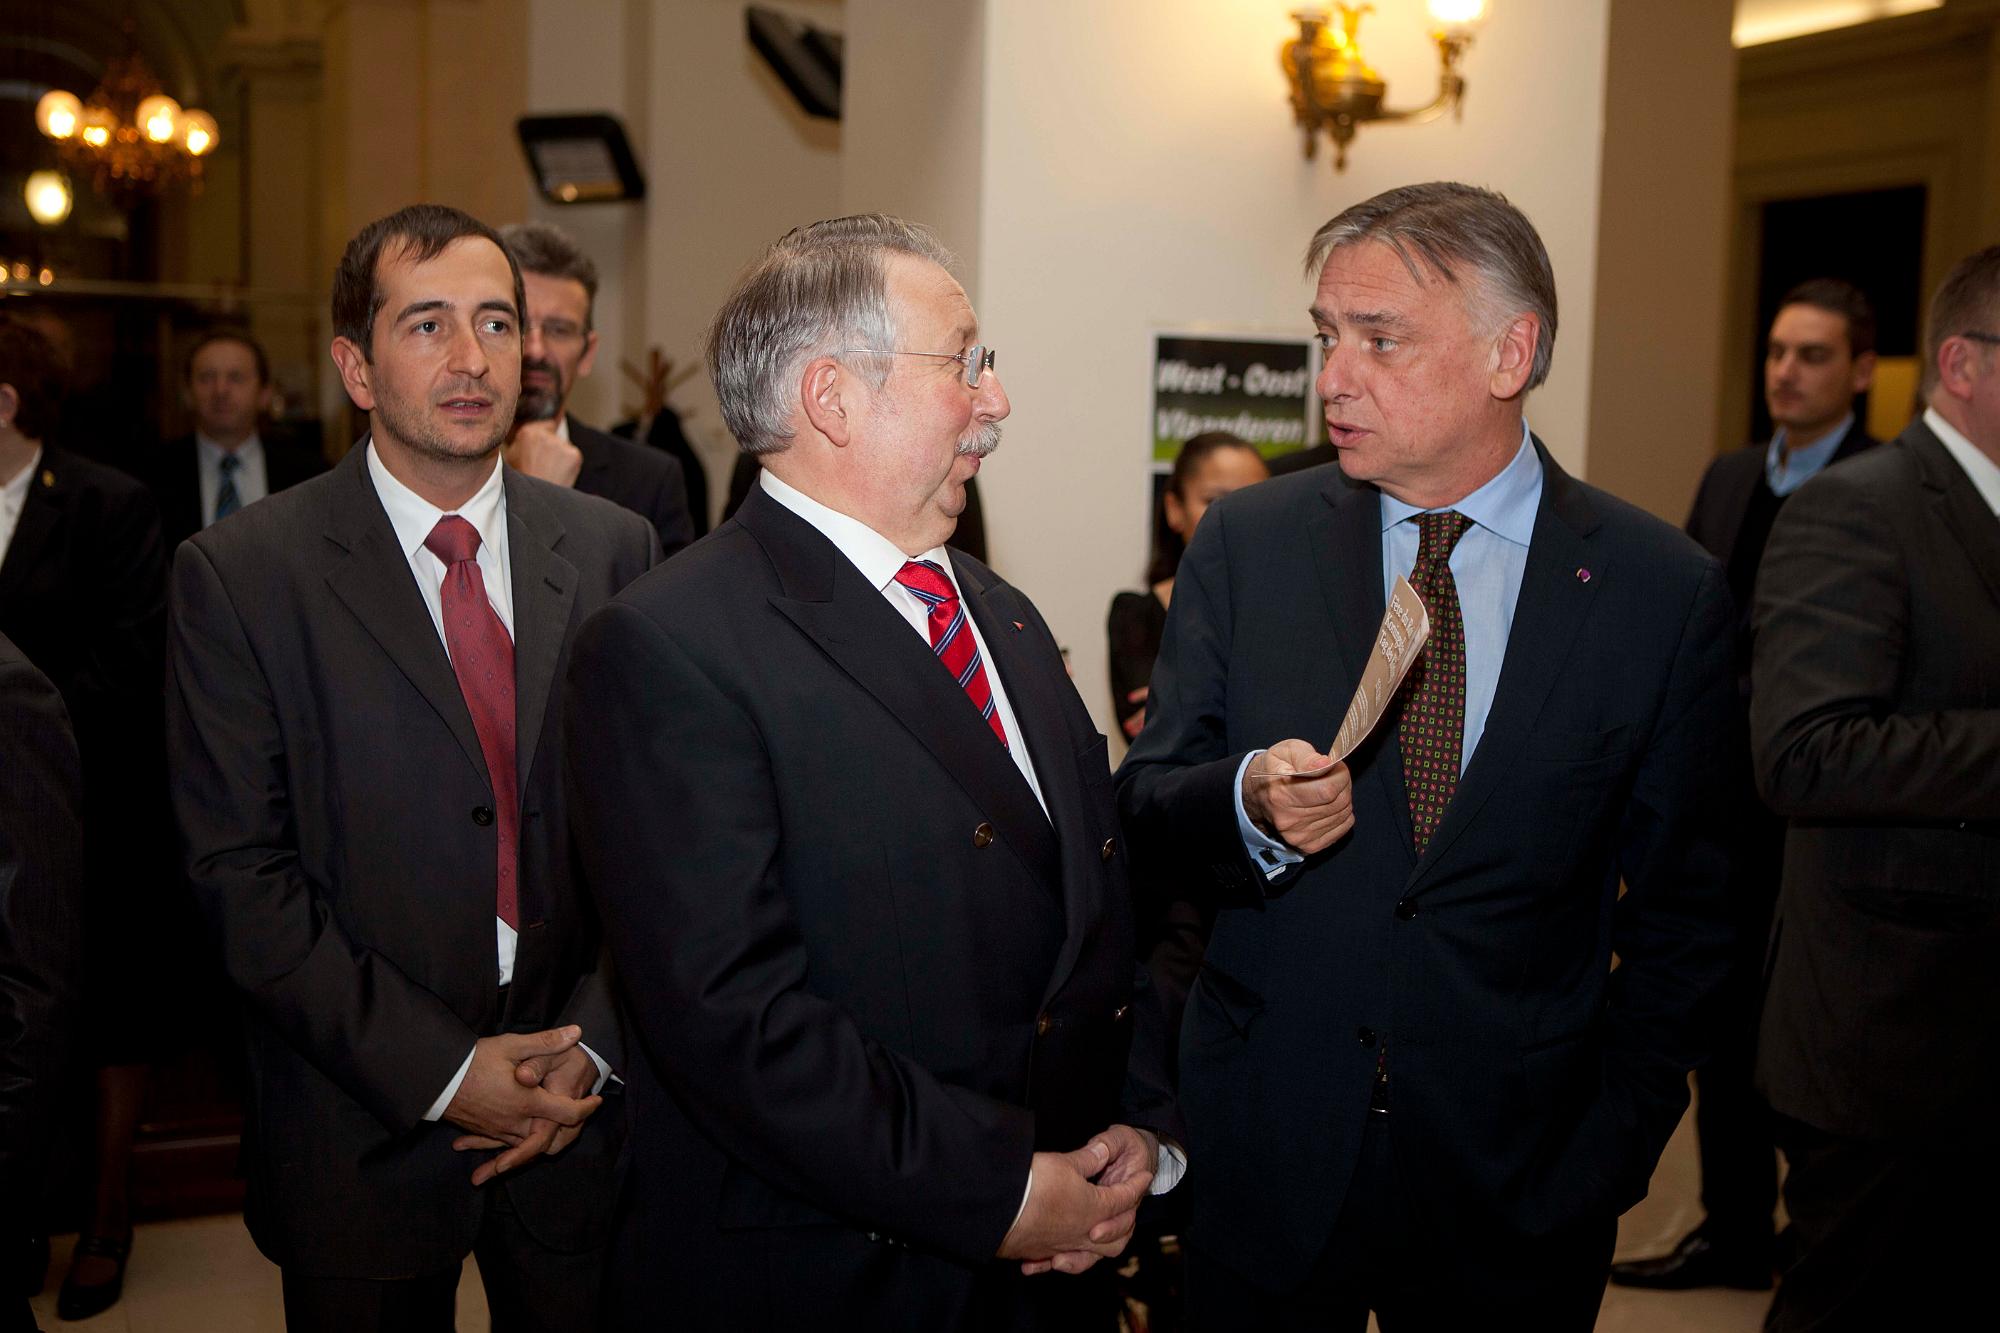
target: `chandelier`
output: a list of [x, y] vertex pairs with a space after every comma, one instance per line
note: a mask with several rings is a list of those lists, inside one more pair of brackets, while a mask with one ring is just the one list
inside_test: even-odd
[[219, 143], [218, 123], [207, 111], [183, 107], [167, 95], [137, 52], [111, 60], [101, 84], [84, 100], [63, 89], [51, 89], [38, 102], [35, 115], [38, 129], [57, 144], [65, 165], [92, 178], [98, 191], [124, 204], [147, 192], [187, 182], [194, 191], [200, 189], [203, 160]]
[[1432, 37], [1438, 47], [1441, 64], [1439, 92], [1428, 105], [1402, 110], [1384, 108], [1386, 82], [1362, 57], [1357, 36], [1361, 18], [1375, 7], [1342, 3], [1292, 13], [1300, 33], [1280, 49], [1280, 61], [1289, 83], [1295, 119], [1304, 132], [1304, 154], [1309, 160], [1317, 154], [1317, 133], [1323, 129], [1335, 147], [1335, 171], [1345, 171], [1348, 147], [1361, 124], [1372, 122], [1422, 123], [1462, 109], [1466, 83], [1457, 66], [1486, 10], [1486, 0], [1428, 0]]

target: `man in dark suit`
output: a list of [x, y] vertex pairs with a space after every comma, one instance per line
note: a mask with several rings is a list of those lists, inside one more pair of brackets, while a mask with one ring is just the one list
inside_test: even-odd
[[[1776, 1151], [1769, 1112], [1752, 1085], [1766, 950], [1782, 865], [1784, 823], [1757, 799], [1746, 750], [1731, 805], [1731, 878], [1728, 897], [1737, 921], [1736, 947], [1712, 1060], [1697, 1073], [1696, 1128], [1699, 1142], [1704, 1220], [1663, 1256], [1614, 1264], [1612, 1282], [1640, 1288], [1679, 1289], [1716, 1285], [1762, 1290], [1770, 1287], [1774, 1268], [1773, 1214], [1777, 1197]], [[1735, 663], [1740, 703], [1747, 722], [1751, 677], [1750, 620], [1755, 581], [1772, 522], [1791, 494], [1820, 470], [1877, 444], [1855, 413], [1855, 399], [1869, 388], [1875, 367], [1875, 316], [1866, 295], [1843, 279], [1821, 278], [1801, 284], [1785, 295], [1770, 330], [1765, 365], [1765, 401], [1777, 429], [1772, 440], [1716, 458], [1702, 481], [1685, 529], [1723, 564], [1738, 611]]]
[[2000, 1186], [1989, 1140], [2000, 1091], [2000, 672], [2000, 246], [1961, 261], [1934, 297], [1926, 341], [1925, 414], [1892, 443], [1827, 471], [1798, 491], [1775, 522], [1758, 585], [1751, 720], [1758, 784], [1774, 811], [1790, 820], [1756, 1066], [1789, 1168], [1783, 1191], [1800, 1247], [1780, 1286], [1768, 1326], [1780, 1331], [1960, 1326], [1983, 1300], [1997, 1231], [1986, 1203]]
[[565, 232], [546, 223], [512, 224], [501, 233], [523, 276], [527, 302], [520, 402], [506, 449], [507, 463], [535, 477], [603, 497], [642, 515], [654, 524], [665, 555], [673, 555], [694, 540], [682, 465], [671, 455], [583, 425], [567, 412], [567, 404], [578, 380], [591, 374], [599, 342], [592, 322], [598, 277], [595, 265]]
[[645, 1058], [632, 1066], [633, 1172], [614, 1265], [614, 1328], [653, 1329], [666, 1308], [696, 1329], [1102, 1329], [1114, 1322], [1108, 1268], [1073, 1277], [1122, 1249], [1143, 1194], [1178, 1177], [1180, 1158], [1155, 1171], [1172, 1106], [1157, 1074], [1159, 1011], [1135, 962], [1124, 852], [1114, 824], [1106, 751], [1034, 606], [981, 565], [944, 546], [1009, 403], [945, 253], [924, 228], [877, 215], [821, 222], [788, 234], [754, 265], [718, 314], [709, 358], [726, 421], [766, 470], [737, 516], [593, 618], [577, 640], [568, 699], [578, 840]]
[[[169, 665], [170, 738], [190, 875], [247, 1011], [252, 1079], [246, 1137], [247, 1221], [261, 1250], [282, 1268], [289, 1328], [448, 1330], [463, 1256], [476, 1251], [497, 1329], [592, 1329], [623, 1131], [617, 1103], [592, 1115], [623, 1053], [594, 912], [572, 882], [561, 711], [551, 700], [575, 625], [658, 557], [652, 530], [625, 510], [503, 469], [498, 454], [513, 413], [520, 365], [520, 278], [495, 232], [455, 209], [422, 204], [368, 225], [348, 245], [334, 279], [334, 356], [350, 398], [370, 415], [371, 434], [335, 469], [204, 530], [175, 559]], [[461, 1152], [503, 1150], [477, 1166]]]
[[189, 352], [185, 368], [186, 393], [195, 418], [194, 433], [169, 442], [155, 461], [149, 480], [160, 503], [163, 533], [169, 553], [195, 532], [249, 504], [326, 470], [318, 448], [300, 441], [266, 437], [259, 427], [272, 399], [269, 363], [263, 348], [246, 331], [218, 328], [203, 335]]
[[44, 1160], [55, 1115], [58, 1088], [74, 1051], [81, 981], [82, 897], [81, 782], [76, 748], [61, 695], [10, 640], [0, 634], [0, 1248], [0, 1282], [0, 1333], [34, 1333], [37, 1322], [21, 1296], [17, 1262], [28, 1255], [22, 1243], [40, 1224], [32, 1209], [42, 1194]]
[[[1704, 1053], [1699, 1011], [1721, 981], [1729, 946], [1722, 852], [1709, 833], [1732, 720], [1731, 609], [1721, 569], [1681, 533], [1567, 475], [1524, 425], [1521, 399], [1547, 375], [1557, 315], [1553, 273], [1533, 225], [1501, 197], [1466, 185], [1408, 186], [1355, 206], [1321, 228], [1310, 251], [1320, 276], [1312, 314], [1326, 358], [1316, 386], [1341, 466], [1278, 477], [1212, 506], [1181, 565], [1143, 729], [1119, 774], [1120, 809], [1146, 884], [1211, 900], [1220, 910], [1182, 1030], [1181, 1095], [1194, 1153], [1189, 1298], [1200, 1327], [1361, 1329], [1374, 1308], [1387, 1328], [1592, 1328], [1621, 1212], [1635, 1202], [1687, 1102], [1686, 1073]], [[1316, 748], [1336, 733], [1374, 643], [1390, 581], [1405, 570], [1429, 609], [1430, 641], [1372, 738], [1338, 764]]]

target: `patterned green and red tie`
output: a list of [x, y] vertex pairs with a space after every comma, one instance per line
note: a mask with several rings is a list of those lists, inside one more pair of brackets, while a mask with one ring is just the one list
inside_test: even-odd
[[1460, 773], [1466, 697], [1466, 652], [1464, 626], [1456, 585], [1448, 562], [1454, 547], [1473, 521], [1454, 510], [1419, 514], [1420, 546], [1410, 582], [1429, 612], [1430, 636], [1407, 682], [1398, 734], [1410, 806], [1415, 851], [1421, 858], [1454, 793]]

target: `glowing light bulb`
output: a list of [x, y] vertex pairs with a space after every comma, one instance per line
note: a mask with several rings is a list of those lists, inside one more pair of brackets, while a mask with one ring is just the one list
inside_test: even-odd
[[108, 145], [117, 126], [117, 115], [108, 107], [101, 105], [95, 105], [84, 108], [79, 136], [90, 147], [103, 148]]
[[214, 150], [219, 142], [219, 133], [215, 119], [208, 113], [199, 109], [186, 111], [181, 118], [181, 143], [190, 155], [200, 157]]
[[141, 133], [151, 142], [163, 144], [171, 142], [176, 136], [181, 116], [181, 108], [175, 100], [161, 93], [142, 99], [137, 109], [136, 118]]
[[1457, 35], [1467, 34], [1484, 20], [1487, 8], [1486, 0], [1428, 0], [1427, 7], [1431, 17], [1439, 29]]
[[64, 221], [70, 213], [73, 202], [72, 192], [66, 179], [58, 172], [51, 170], [31, 172], [26, 181], [24, 197], [28, 210], [36, 222], [44, 226], [55, 226]]
[[58, 140], [67, 140], [76, 134], [82, 118], [82, 104], [75, 95], [60, 89], [53, 89], [43, 95], [37, 104], [35, 116], [38, 128], [48, 137]]

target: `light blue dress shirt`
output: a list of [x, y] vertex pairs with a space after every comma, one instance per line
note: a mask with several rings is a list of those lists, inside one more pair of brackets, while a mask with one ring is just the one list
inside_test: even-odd
[[1826, 433], [1813, 441], [1794, 446], [1787, 452], [1785, 445], [1787, 434], [1781, 426], [1768, 446], [1765, 463], [1765, 479], [1774, 495], [1785, 498], [1826, 467], [1856, 420], [1851, 411]]
[[[1496, 693], [1543, 488], [1543, 468], [1524, 421], [1521, 444], [1510, 463], [1482, 487], [1444, 510], [1454, 510], [1472, 521], [1452, 551], [1449, 564], [1458, 592], [1466, 639], [1467, 674], [1461, 773], [1478, 745]], [[1382, 528], [1382, 568], [1385, 606], [1399, 574], [1405, 576], [1415, 567], [1420, 542], [1419, 509], [1383, 493], [1379, 496]], [[1250, 753], [1239, 768], [1235, 785], [1238, 826], [1248, 851], [1270, 879], [1303, 858], [1295, 849], [1260, 832], [1249, 819], [1242, 802], [1242, 774], [1261, 749]]]

